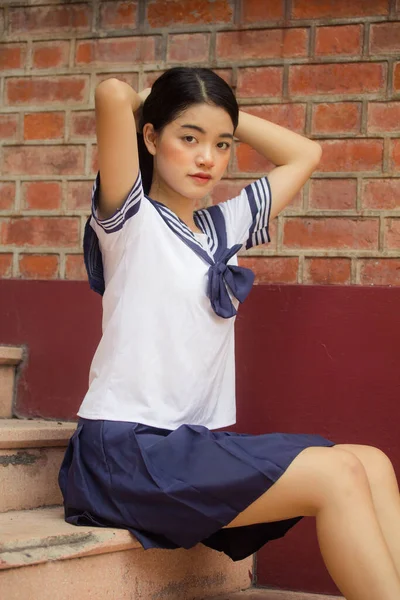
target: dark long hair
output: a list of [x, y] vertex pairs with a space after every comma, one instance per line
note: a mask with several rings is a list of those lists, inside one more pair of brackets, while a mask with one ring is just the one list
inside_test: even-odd
[[[206, 103], [223, 108], [230, 116], [235, 130], [238, 124], [239, 112], [237, 101], [229, 85], [220, 77], [211, 70], [204, 68], [182, 67], [175, 67], [164, 72], [155, 82], [152, 87], [151, 92], [143, 104], [139, 126], [141, 132], [145, 123], [151, 123], [156, 132], [161, 132], [166, 125], [174, 120], [183, 112], [193, 104]], [[153, 157], [147, 150], [142, 134], [138, 132], [138, 141], [139, 161], [143, 182], [144, 192], [148, 194], [151, 186], [153, 174]]]

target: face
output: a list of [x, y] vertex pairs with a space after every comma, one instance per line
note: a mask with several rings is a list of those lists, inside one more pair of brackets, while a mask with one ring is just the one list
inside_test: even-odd
[[155, 176], [160, 189], [169, 194], [173, 193], [191, 200], [199, 200], [209, 193], [213, 187], [222, 177], [227, 167], [229, 161], [233, 139], [233, 124], [229, 115], [224, 109], [204, 103], [193, 105], [181, 114], [178, 118], [167, 125], [160, 134], [154, 133], [153, 126], [147, 123], [143, 131], [147, 147], [154, 157]]

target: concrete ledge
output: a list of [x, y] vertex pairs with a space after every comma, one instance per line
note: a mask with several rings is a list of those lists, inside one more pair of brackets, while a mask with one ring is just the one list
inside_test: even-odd
[[69, 422], [34, 420], [10, 419], [0, 419], [0, 448], [36, 448], [52, 446], [66, 446], [70, 437], [76, 429], [76, 423]]
[[145, 600], [198, 600], [221, 594], [227, 594], [249, 588], [252, 579], [253, 557], [234, 563], [226, 555], [199, 544], [191, 549], [162, 550], [158, 549], [144, 550], [136, 539], [126, 530], [91, 527], [75, 527], [64, 522], [61, 507], [56, 508], [14, 512], [0, 515], [0, 581], [1, 597], [10, 600], [69, 600], [76, 597], [80, 600], [104, 600], [130, 598]]
[[0, 365], [18, 365], [23, 359], [23, 348], [21, 347], [8, 346], [0, 345]]
[[20, 511], [11, 511], [0, 515], [0, 569], [4, 569], [36, 564], [49, 561], [67, 559], [137, 548], [141, 548], [140, 543], [126, 530], [95, 527], [79, 527], [69, 524], [64, 521], [62, 506], [49, 508]]

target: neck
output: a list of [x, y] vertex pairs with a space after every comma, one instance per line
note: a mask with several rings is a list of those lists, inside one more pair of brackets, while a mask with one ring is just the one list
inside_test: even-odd
[[153, 199], [165, 205], [187, 225], [193, 232], [202, 232], [196, 225], [193, 218], [194, 206], [194, 201], [188, 199], [169, 189], [160, 182], [153, 180], [149, 193], [149, 196]]

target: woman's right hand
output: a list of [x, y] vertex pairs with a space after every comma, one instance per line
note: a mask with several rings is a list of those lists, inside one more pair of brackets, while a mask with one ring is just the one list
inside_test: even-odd
[[141, 106], [142, 106], [144, 102], [151, 92], [151, 88], [149, 86], [148, 88], [144, 88], [142, 91], [138, 92], [138, 96], [140, 97], [141, 101]]

